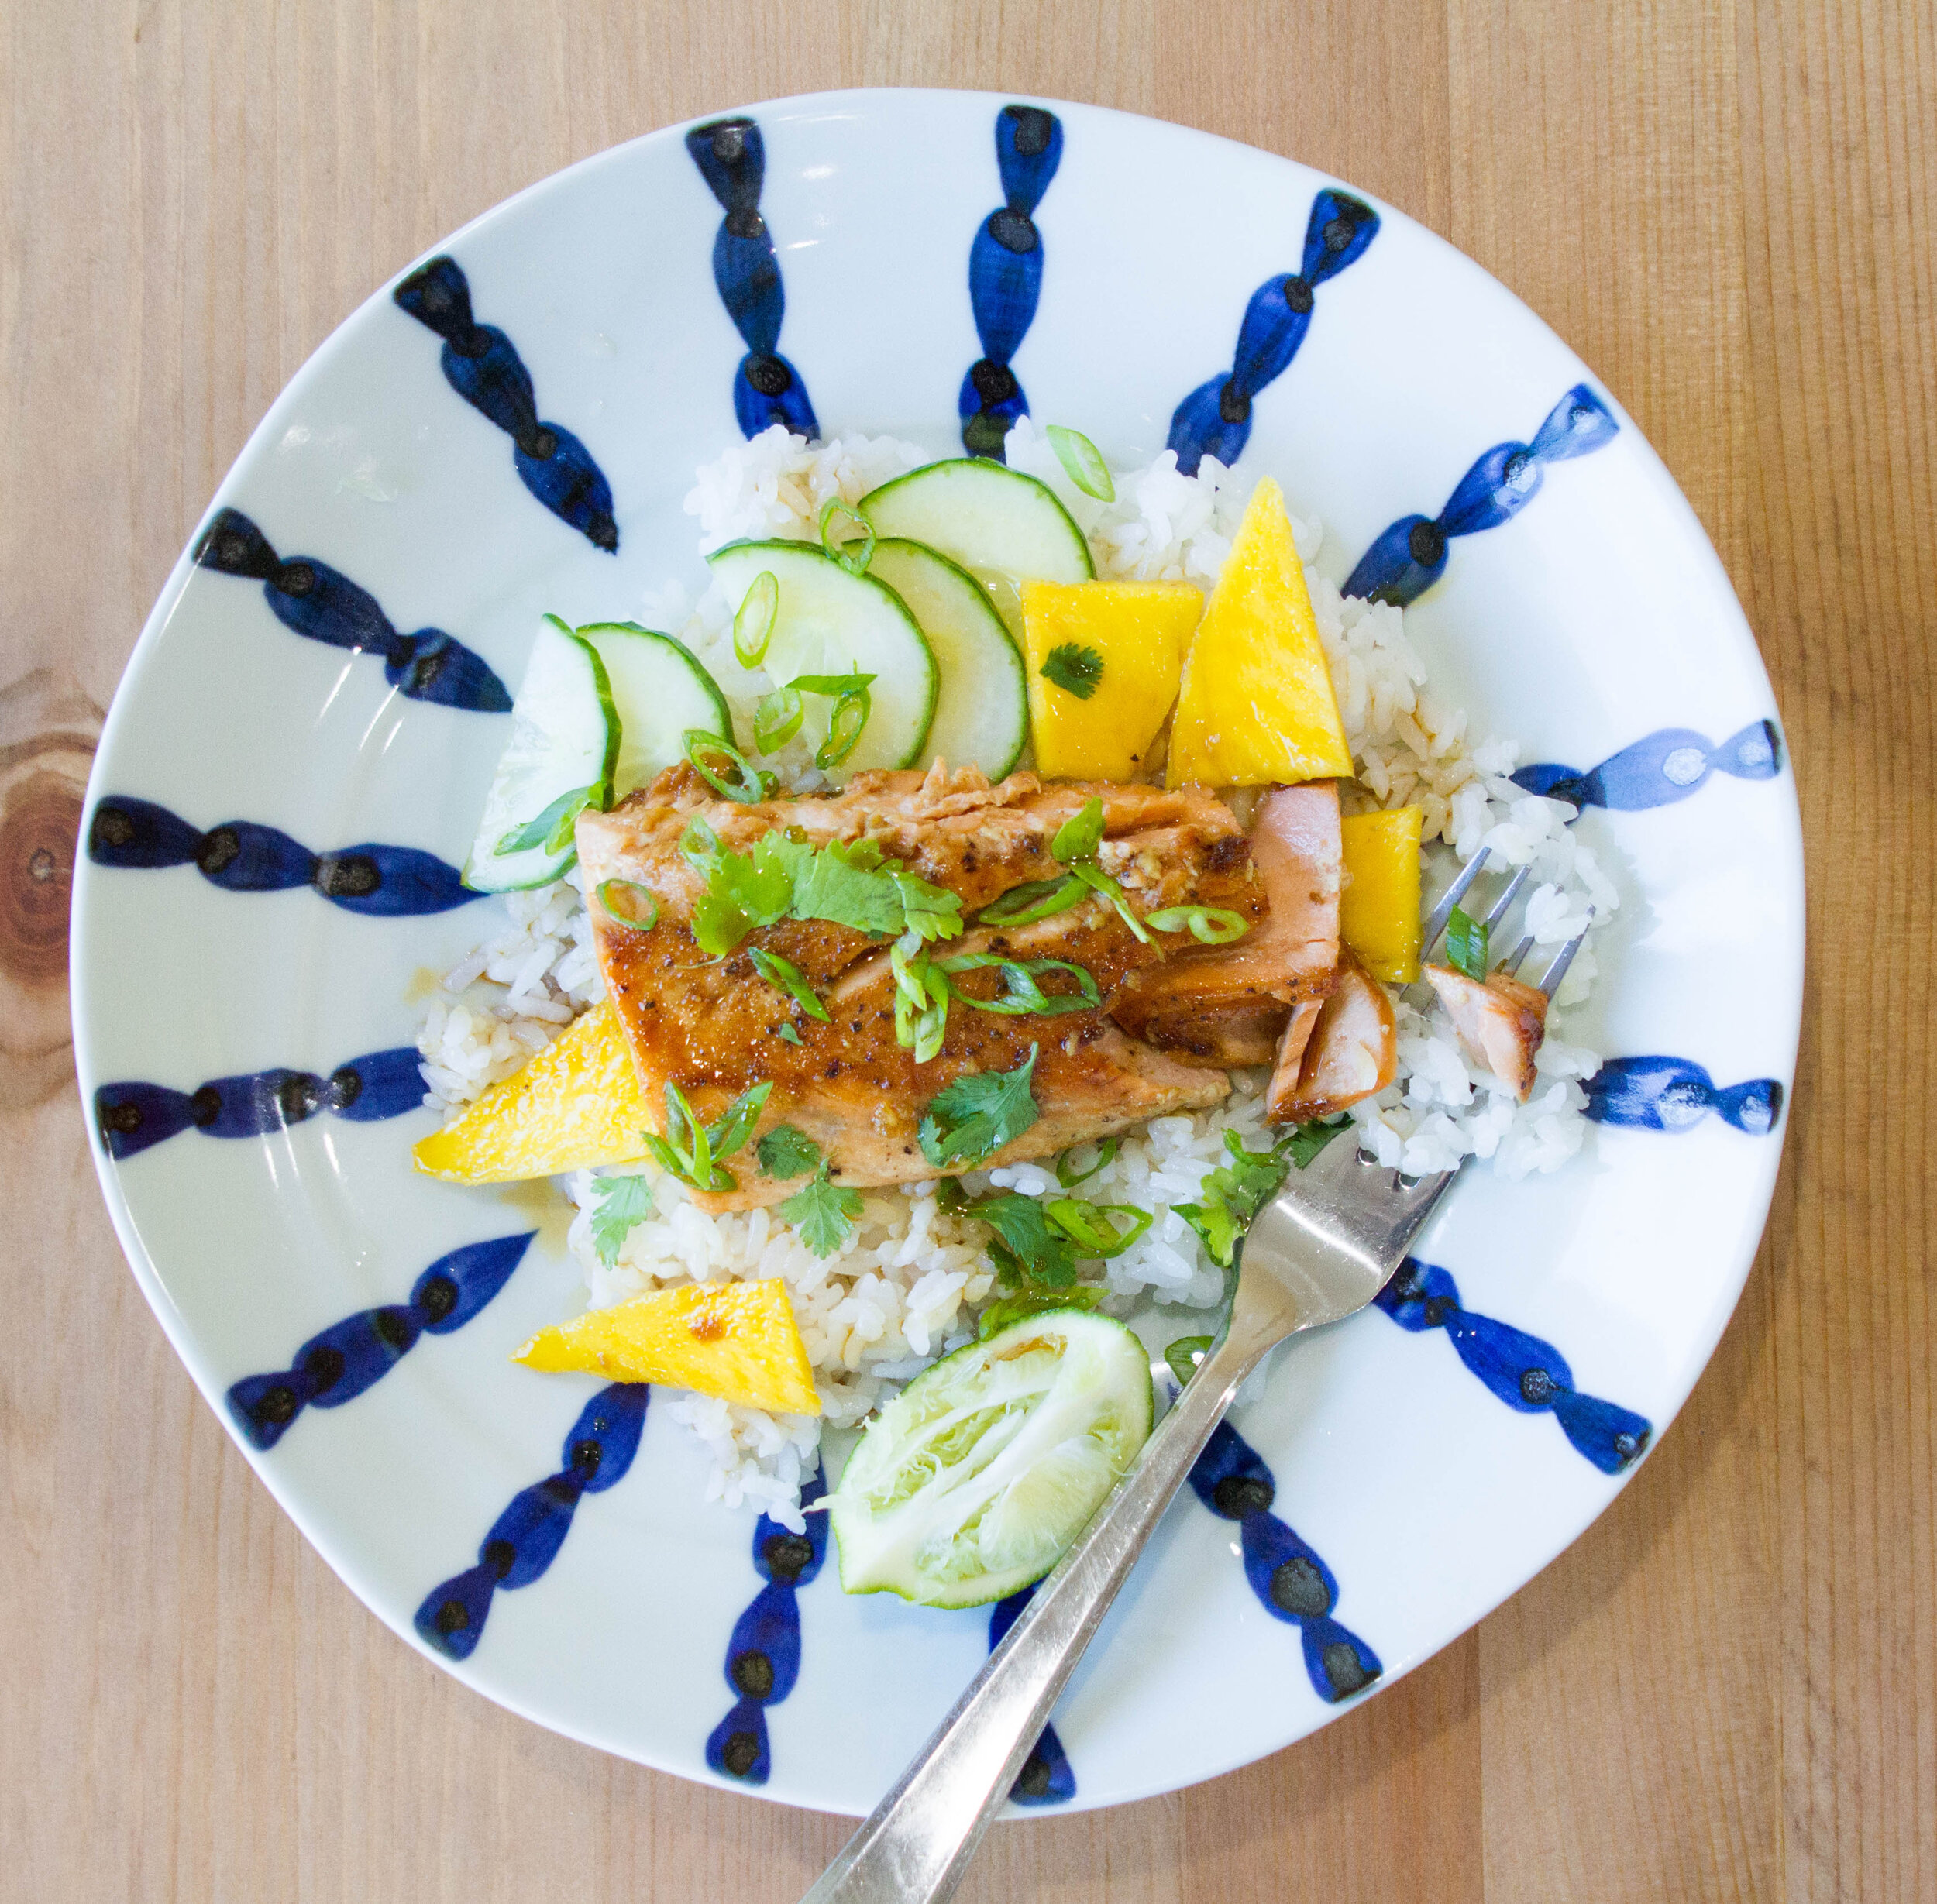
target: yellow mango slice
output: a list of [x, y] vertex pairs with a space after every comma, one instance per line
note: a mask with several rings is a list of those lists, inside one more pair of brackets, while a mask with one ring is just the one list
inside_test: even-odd
[[1344, 875], [1340, 910], [1340, 936], [1374, 976], [1390, 984], [1409, 984], [1419, 978], [1421, 941], [1421, 848], [1423, 809], [1409, 806], [1393, 809], [1346, 816], [1341, 822]]
[[1180, 697], [1169, 748], [1167, 784], [1173, 788], [1192, 782], [1212, 786], [1284, 784], [1351, 775], [1353, 768], [1338, 706], [1281, 491], [1268, 477], [1258, 482], [1186, 657]]
[[449, 1125], [418, 1143], [412, 1151], [418, 1168], [432, 1175], [467, 1184], [521, 1181], [638, 1159], [646, 1153], [640, 1133], [648, 1128], [648, 1115], [633, 1062], [614, 1007], [607, 1000], [587, 1012], [521, 1071], [493, 1085]]
[[686, 1285], [655, 1291], [540, 1332], [513, 1359], [539, 1372], [589, 1372], [615, 1380], [655, 1383], [719, 1397], [730, 1402], [783, 1413], [819, 1414], [821, 1406], [805, 1349], [783, 1281], [777, 1280]]
[[[1038, 770], [1051, 777], [1126, 780], [1139, 775], [1154, 739], [1176, 700], [1185, 648], [1204, 607], [1202, 593], [1189, 583], [1089, 581], [1074, 583], [1027, 582], [1020, 591], [1032, 734]], [[1100, 657], [1102, 669], [1086, 699], [1044, 675], [1042, 669], [1053, 651], [1072, 645]]]

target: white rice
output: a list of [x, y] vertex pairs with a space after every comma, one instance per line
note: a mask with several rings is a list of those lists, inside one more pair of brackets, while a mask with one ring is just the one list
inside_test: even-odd
[[[655, 1177], [655, 1213], [631, 1229], [610, 1269], [600, 1263], [590, 1239], [591, 1173], [564, 1184], [578, 1211], [569, 1233], [594, 1308], [676, 1283], [779, 1277], [786, 1282], [825, 1411], [821, 1418], [779, 1416], [673, 1390], [659, 1404], [693, 1431], [710, 1456], [708, 1496], [799, 1525], [798, 1489], [817, 1466], [821, 1428], [855, 1426], [900, 1382], [972, 1336], [975, 1313], [993, 1290], [982, 1225], [941, 1213], [931, 1184], [865, 1192], [864, 1215], [842, 1252], [822, 1260], [770, 1211], [710, 1217], [693, 1207], [676, 1180]], [[1522, 929], [1536, 940], [1533, 971], [1588, 919], [1604, 924], [1619, 901], [1594, 854], [1566, 824], [1574, 809], [1515, 786], [1516, 743], [1469, 744], [1467, 713], [1435, 702], [1399, 608], [1342, 597], [1319, 524], [1293, 521], [1358, 774], [1353, 807], [1422, 806], [1431, 885], [1443, 889], [1457, 864], [1486, 845], [1494, 867], [1535, 868]], [[1394, 1084], [1353, 1110], [1363, 1144], [1387, 1164], [1419, 1174], [1476, 1156], [1509, 1179], [1558, 1168], [1580, 1149], [1586, 1132], [1581, 1084], [1601, 1060], [1569, 1036], [1568, 1016], [1589, 995], [1597, 969], [1591, 936], [1557, 995], [1533, 1099], [1524, 1106], [1467, 1057], [1445, 1016], [1418, 986], [1397, 997], [1400, 1068]], [[604, 994], [576, 870], [557, 883], [499, 901], [498, 930], [449, 974], [429, 1005], [420, 1040], [429, 1108], [448, 1114], [518, 1068]], [[1175, 1206], [1196, 1201], [1205, 1177], [1225, 1162], [1224, 1132], [1263, 1142], [1262, 1074], [1235, 1075], [1231, 1097], [1215, 1111], [1154, 1119], [1080, 1189], [1083, 1197], [1150, 1210], [1151, 1229], [1103, 1271], [1116, 1311], [1151, 1301], [1200, 1311], [1218, 1303], [1224, 1278]], [[1089, 538], [1099, 576], [1214, 583], [1251, 486], [1208, 457], [1195, 477], [1180, 473], [1172, 453], [1114, 477], [1116, 500], [1104, 505], [1077, 489], [1026, 417], [1008, 438], [1008, 461], [1053, 486]], [[881, 482], [929, 460], [922, 450], [889, 438], [848, 437], [815, 446], [776, 426], [700, 469], [685, 508], [700, 521], [701, 553], [741, 535], [814, 538], [829, 498], [853, 503]], [[647, 620], [675, 629], [718, 681], [742, 736], [769, 679], [737, 663], [728, 602], [710, 586], [694, 601], [675, 583], [645, 603]], [[968, 1191], [1062, 1194], [1048, 1169], [1025, 1164], [965, 1177]], [[824, 785], [798, 740], [766, 763], [796, 792]]]

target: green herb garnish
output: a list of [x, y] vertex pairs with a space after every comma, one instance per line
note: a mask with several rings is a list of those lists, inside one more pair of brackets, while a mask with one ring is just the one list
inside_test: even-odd
[[1104, 1139], [1097, 1145], [1097, 1160], [1085, 1170], [1075, 1171], [1072, 1162], [1075, 1151], [1065, 1152], [1056, 1162], [1055, 1173], [1059, 1185], [1065, 1190], [1073, 1189], [1100, 1173], [1115, 1159], [1120, 1148], [1120, 1139], [1113, 1136]]
[[798, 733], [804, 719], [804, 704], [798, 691], [791, 685], [775, 689], [762, 697], [756, 706], [754, 719], [754, 737], [756, 750], [764, 754], [774, 754]]
[[[772, 777], [762, 774], [727, 739], [704, 730], [686, 730], [682, 737], [682, 748], [686, 761], [714, 791], [723, 798], [744, 804], [768, 799], [772, 789]], [[724, 767], [708, 764], [724, 761]]]
[[818, 1144], [796, 1127], [784, 1122], [774, 1127], [761, 1139], [756, 1148], [756, 1156], [762, 1174], [777, 1180], [786, 1180], [812, 1174], [821, 1163], [823, 1153]]
[[1004, 1287], [1031, 1284], [1050, 1289], [1067, 1288], [1075, 1282], [1076, 1254], [1068, 1238], [1050, 1222], [1046, 1206], [1034, 1198], [1013, 1192], [968, 1204], [965, 1213], [987, 1224], [996, 1234], [989, 1251]]
[[1208, 1335], [1176, 1338], [1165, 1350], [1165, 1358], [1181, 1385], [1189, 1382], [1199, 1360], [1210, 1352], [1214, 1339]]
[[783, 1022], [777, 1029], [776, 1034], [782, 1040], [794, 1046], [800, 1046], [802, 1042], [799, 1032], [791, 1022]]
[[1072, 866], [1072, 878], [1103, 896], [1114, 909], [1132, 934], [1141, 943], [1152, 943], [1150, 933], [1130, 906], [1120, 884], [1092, 862], [1080, 862]]
[[535, 820], [501, 836], [494, 851], [494, 857], [541, 846], [549, 853], [559, 853], [572, 838], [577, 815], [590, 806], [598, 789], [593, 785], [568, 790], [548, 805]]
[[1106, 504], [1116, 500], [1113, 483], [1105, 462], [1092, 442], [1085, 435], [1067, 426], [1051, 424], [1044, 433], [1073, 484], [1083, 493]]
[[1200, 943], [1213, 945], [1230, 944], [1250, 931], [1250, 923], [1239, 913], [1227, 909], [1178, 906], [1147, 914], [1144, 923], [1155, 931], [1167, 933], [1187, 932]]
[[792, 998], [808, 1015], [823, 1022], [831, 1022], [829, 1013], [798, 967], [783, 957], [756, 947], [748, 954], [757, 971], [771, 984]]
[[702, 1191], [724, 1191], [736, 1187], [736, 1181], [718, 1160], [738, 1151], [745, 1143], [772, 1088], [770, 1082], [762, 1081], [735, 1098], [717, 1120], [702, 1126], [688, 1099], [677, 1085], [669, 1081], [664, 1087], [667, 1128], [663, 1136], [645, 1132], [644, 1139], [650, 1155], [667, 1171]]
[[595, 1179], [591, 1187], [598, 1201], [590, 1215], [590, 1225], [596, 1253], [600, 1263], [608, 1269], [615, 1266], [622, 1243], [631, 1229], [653, 1213], [653, 1204], [650, 1185], [643, 1176], [634, 1174]]
[[999, 1298], [983, 1309], [977, 1328], [978, 1340], [986, 1341], [1015, 1322], [1042, 1313], [1070, 1308], [1091, 1310], [1099, 1306], [1110, 1292], [1102, 1285], [1077, 1284], [1065, 1290], [1040, 1292], [1025, 1291]]
[[1249, 1150], [1234, 1132], [1226, 1131], [1223, 1141], [1231, 1163], [1210, 1174], [1203, 1182], [1198, 1204], [1175, 1205], [1176, 1213], [1192, 1225], [1214, 1261], [1224, 1269], [1231, 1266], [1237, 1245], [1259, 1209], [1277, 1191], [1292, 1167], [1304, 1169], [1350, 1120], [1342, 1117], [1328, 1122], [1313, 1121], [1299, 1126], [1271, 1147], [1262, 1151]]
[[1032, 1044], [1028, 1058], [1010, 1073], [970, 1073], [956, 1079], [932, 1099], [918, 1129], [918, 1139], [925, 1159], [938, 1170], [955, 1164], [972, 1166], [1022, 1135], [1037, 1121], [1038, 1110], [1030, 1086], [1041, 1047]]
[[1051, 843], [1051, 856], [1060, 864], [1068, 864], [1095, 858], [1104, 833], [1104, 817], [1101, 798], [1093, 796], [1059, 827]]
[[1485, 920], [1474, 918], [1456, 903], [1449, 914], [1445, 934], [1448, 961], [1455, 968], [1472, 980], [1483, 983], [1486, 978], [1488, 954], [1488, 930]]
[[824, 771], [844, 762], [858, 743], [871, 715], [872, 702], [869, 690], [865, 686], [855, 692], [842, 695], [834, 703], [826, 735], [814, 755], [816, 768]]
[[[837, 496], [830, 499], [821, 511], [817, 528], [823, 551], [853, 576], [864, 574], [872, 559], [877, 539], [876, 530], [863, 515]], [[840, 539], [836, 524], [841, 518], [861, 531], [860, 540]]]
[[911, 931], [898, 938], [890, 951], [890, 964], [895, 982], [894, 1022], [898, 1044], [911, 1051], [917, 1064], [928, 1062], [938, 1053], [944, 1039], [951, 989], [946, 978], [934, 966], [919, 937]]
[[[1052, 1200], [1046, 1207], [1047, 1218], [1075, 1246], [1080, 1256], [1108, 1260], [1123, 1253], [1152, 1225], [1152, 1213], [1129, 1205], [1099, 1205], [1071, 1198]], [[1110, 1219], [1118, 1217], [1124, 1218], [1125, 1227], [1120, 1231]]]
[[[631, 930], [644, 932], [650, 931], [657, 923], [659, 909], [655, 894], [643, 884], [621, 878], [612, 878], [602, 882], [593, 889], [597, 902], [615, 923]], [[623, 909], [614, 901], [621, 893], [637, 895], [637, 900], [628, 899], [626, 904], [643, 903], [643, 917]]]
[[1050, 650], [1039, 672], [1041, 676], [1082, 701], [1092, 698], [1104, 672], [1103, 656], [1093, 647], [1065, 642]]
[[817, 1256], [825, 1259], [845, 1246], [863, 1209], [863, 1199], [858, 1191], [831, 1184], [827, 1165], [823, 1162], [814, 1180], [778, 1206], [778, 1214], [796, 1229], [803, 1242]]
[[779, 585], [775, 574], [764, 570], [755, 577], [735, 617], [732, 631], [735, 654], [744, 668], [755, 669], [765, 658], [776, 621], [779, 603]]
[[[952, 976], [975, 968], [996, 971], [1003, 989], [994, 999], [979, 999], [955, 990], [952, 995], [973, 1009], [1002, 1015], [1052, 1015], [1096, 1009], [1100, 1005], [1100, 990], [1092, 974], [1080, 964], [1053, 957], [1020, 961], [991, 954], [963, 954], [938, 961], [941, 972]], [[1039, 976], [1054, 971], [1066, 972], [1075, 979], [1079, 990], [1075, 994], [1045, 994], [1037, 982]]]
[[1010, 889], [979, 912], [976, 923], [985, 926], [1016, 926], [1034, 923], [1065, 911], [1083, 901], [1089, 888], [1072, 875], [1061, 878], [1030, 882]]

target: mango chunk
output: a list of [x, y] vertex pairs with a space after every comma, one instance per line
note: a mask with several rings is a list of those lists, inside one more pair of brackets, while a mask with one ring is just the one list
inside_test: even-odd
[[1212, 786], [1285, 784], [1352, 775], [1353, 767], [1334, 690], [1281, 491], [1268, 477], [1258, 482], [1187, 655], [1168, 755], [1167, 784], [1173, 789], [1192, 782]]
[[1051, 777], [1127, 780], [1141, 773], [1154, 741], [1176, 700], [1185, 648], [1204, 607], [1201, 592], [1189, 583], [1088, 581], [1074, 583], [1025, 582], [1021, 601], [1031, 727], [1037, 768]]
[[435, 1177], [472, 1184], [520, 1181], [635, 1160], [646, 1153], [640, 1133], [648, 1128], [648, 1115], [633, 1061], [614, 1009], [607, 1000], [587, 1012], [521, 1071], [493, 1085], [449, 1124], [418, 1143], [412, 1151], [418, 1169]]
[[1348, 816], [1340, 822], [1344, 877], [1340, 898], [1340, 936], [1374, 976], [1389, 984], [1409, 984], [1420, 978], [1422, 808], [1411, 806]]
[[685, 1285], [657, 1291], [541, 1331], [513, 1359], [541, 1373], [588, 1372], [614, 1380], [661, 1383], [778, 1413], [819, 1414], [821, 1404], [783, 1282], [777, 1280]]

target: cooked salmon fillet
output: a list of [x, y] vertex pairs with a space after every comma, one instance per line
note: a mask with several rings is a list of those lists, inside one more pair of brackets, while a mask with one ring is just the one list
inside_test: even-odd
[[1251, 856], [1268, 899], [1265, 923], [1229, 947], [1194, 948], [1131, 976], [1113, 1008], [1113, 1016], [1124, 1031], [1187, 1062], [1227, 1066], [1270, 1064], [1295, 1003], [1328, 995], [1337, 981], [1342, 849], [1337, 784], [1326, 781], [1271, 789], [1258, 804], [1250, 837]]
[[1337, 988], [1321, 1002], [1309, 1021], [1300, 1012], [1290, 1027], [1267, 1095], [1267, 1115], [1270, 1122], [1295, 1122], [1330, 1117], [1387, 1086], [1397, 1074], [1396, 1016], [1386, 989], [1347, 951], [1342, 953]]
[[[615, 878], [649, 888], [660, 909], [651, 930], [629, 930], [593, 906], [596, 950], [656, 1124], [663, 1118], [663, 1084], [679, 1084], [704, 1120], [758, 1081], [772, 1083], [758, 1131], [786, 1122], [816, 1139], [839, 1181], [863, 1187], [935, 1176], [916, 1136], [934, 1095], [965, 1074], [1013, 1071], [1037, 1050], [1032, 1087], [1039, 1120], [1017, 1139], [973, 1167], [1043, 1156], [1166, 1113], [1213, 1105], [1230, 1089], [1223, 1072], [1189, 1066], [1124, 1033], [1105, 1009], [1130, 978], [1166, 961], [1164, 944], [1142, 944], [1100, 897], [1022, 928], [975, 928], [931, 948], [938, 957], [982, 950], [1016, 959], [1058, 957], [1083, 965], [1097, 981], [1103, 1007], [1049, 1016], [1005, 1016], [955, 1005], [939, 1053], [920, 1066], [896, 1040], [888, 941], [845, 926], [789, 919], [753, 932], [727, 957], [710, 958], [694, 943], [690, 920], [706, 885], [679, 850], [689, 822], [702, 818], [725, 847], [743, 853], [775, 827], [815, 846], [870, 840], [901, 867], [959, 898], [965, 919], [1015, 885], [1063, 875], [1049, 847], [1058, 828], [1094, 796], [1102, 801], [1106, 830], [1097, 859], [1140, 913], [1185, 903], [1228, 909], [1261, 935], [1271, 916], [1247, 840], [1228, 808], [1206, 792], [1127, 785], [1043, 782], [1023, 772], [993, 786], [975, 770], [858, 773], [840, 794], [745, 804], [718, 799], [689, 767], [679, 766], [607, 813], [581, 816], [576, 837], [588, 892]], [[736, 1189], [696, 1199], [709, 1210], [745, 1208], [779, 1200], [798, 1186], [762, 1176], [749, 1146], [729, 1161]], [[749, 954], [757, 947], [792, 961], [831, 1013], [827, 1023], [805, 1016], [758, 972]], [[996, 974], [972, 971], [954, 981], [962, 993], [994, 997]]]
[[1424, 972], [1469, 1051], [1524, 1103], [1529, 1099], [1537, 1081], [1536, 1057], [1543, 1039], [1548, 999], [1543, 992], [1500, 971], [1478, 981], [1450, 967], [1429, 964]]

